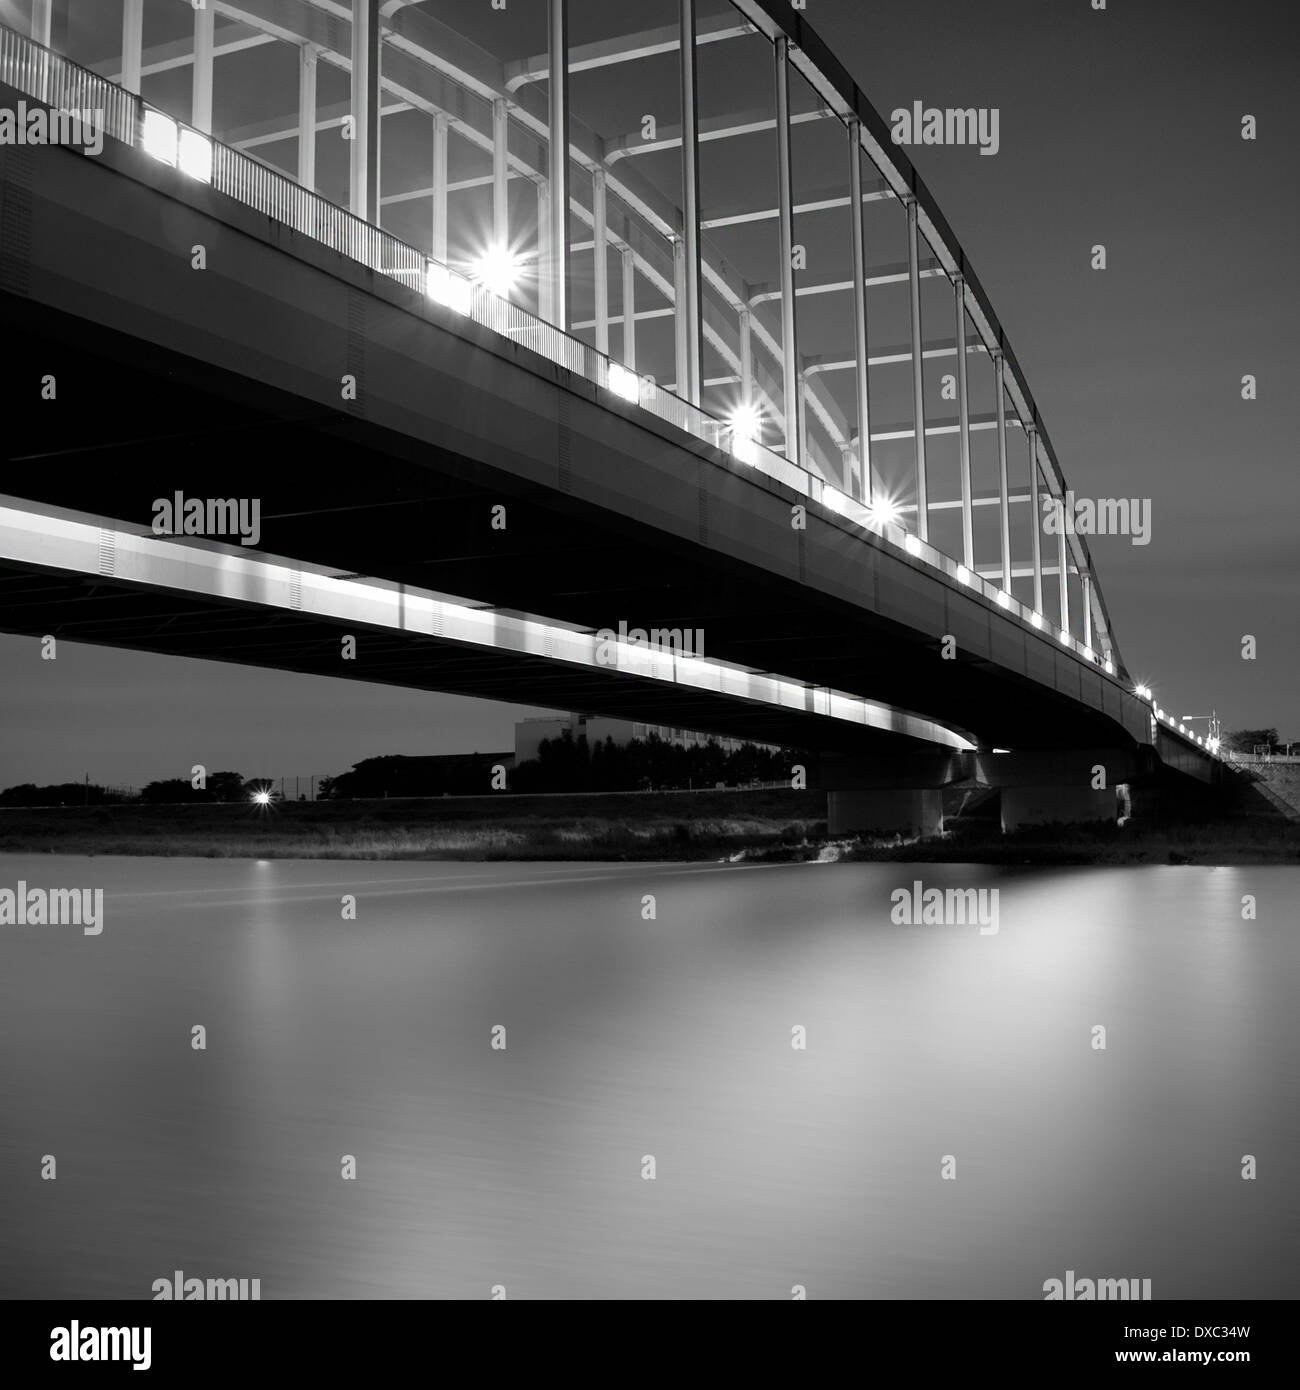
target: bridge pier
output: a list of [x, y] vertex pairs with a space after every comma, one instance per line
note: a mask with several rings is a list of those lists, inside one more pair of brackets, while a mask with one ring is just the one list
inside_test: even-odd
[[939, 834], [943, 827], [943, 789], [966, 775], [966, 755], [957, 752], [929, 751], [876, 757], [825, 754], [821, 761], [821, 784], [827, 790], [828, 833], [877, 832], [928, 835]]
[[876, 831], [909, 835], [931, 836], [939, 834], [943, 828], [942, 789], [844, 789], [827, 791], [828, 833], [846, 834], [858, 831]]
[[1127, 787], [1139, 770], [1136, 754], [1113, 748], [1080, 749], [997, 753], [982, 751], [974, 755], [974, 779], [981, 785], [1000, 789], [1002, 831], [1006, 833], [1025, 825], [1117, 820], [1127, 802], [1119, 787]]
[[821, 784], [827, 792], [829, 834], [873, 832], [933, 835], [944, 830], [944, 790], [961, 782], [999, 790], [1003, 833], [1034, 824], [1114, 821], [1131, 810], [1131, 786], [1150, 770], [1141, 752], [1112, 748], [993, 753], [987, 750], [963, 753], [938, 750], [876, 757], [825, 754], [821, 761]]
[[1118, 789], [1096, 790], [1084, 787], [1054, 785], [1041, 786], [1004, 787], [1001, 792], [1001, 825], [1004, 833], [1035, 824], [1116, 821], [1122, 812]]

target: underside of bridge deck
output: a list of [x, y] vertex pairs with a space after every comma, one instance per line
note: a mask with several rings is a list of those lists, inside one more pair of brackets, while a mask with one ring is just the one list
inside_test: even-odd
[[[358, 576], [379, 578], [594, 629], [628, 627], [700, 630], [708, 657], [856, 694], [934, 719], [986, 746], [1043, 747], [1126, 740], [1118, 724], [1030, 678], [957, 652], [954, 660], [942, 658], [943, 631], [923, 632], [774, 572], [553, 488], [531, 485], [516, 474], [408, 438], [253, 380], [5, 294], [0, 314], [24, 343], [24, 379], [10, 406], [4, 442], [7, 494], [147, 526], [159, 499], [255, 497], [260, 505], [259, 549]], [[480, 693], [565, 707], [610, 708], [560, 680], [549, 699], [522, 693], [527, 683], [502, 670]], [[812, 518], [809, 531], [792, 544], [852, 544]], [[59, 410], [41, 399], [40, 382], [48, 367], [55, 378]], [[95, 617], [77, 627], [83, 640], [118, 640], [97, 634]], [[722, 721], [731, 734], [753, 732], [751, 717]], [[12, 612], [0, 619], [9, 630], [31, 630]], [[1048, 639], [1039, 639], [1049, 661], [1065, 661]], [[78, 612], [96, 614], [103, 605], [77, 603]], [[650, 714], [643, 702], [612, 702]], [[611, 456], [610, 468], [631, 465]]]

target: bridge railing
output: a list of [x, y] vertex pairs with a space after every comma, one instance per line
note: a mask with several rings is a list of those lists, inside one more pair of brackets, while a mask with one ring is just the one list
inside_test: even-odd
[[0, 24], [0, 79], [57, 111], [93, 111], [102, 122], [105, 133], [124, 143], [134, 144], [139, 118], [139, 99], [118, 85], [48, 50], [9, 28]]
[[218, 191], [353, 260], [404, 283], [414, 291], [422, 289], [426, 276], [425, 257], [416, 249], [305, 188], [287, 176], [248, 155], [212, 140], [211, 184]]
[[[721, 421], [548, 322], [499, 297], [253, 157], [187, 127], [151, 107], [134, 94], [0, 24], [0, 80], [56, 109], [95, 112], [108, 135], [131, 147], [144, 147], [242, 204], [419, 293], [429, 293], [481, 325], [719, 449], [825, 507], [907, 555], [932, 567], [1031, 627], [1056, 636], [1061, 645], [1101, 667], [1100, 655], [1068, 632], [929, 544], [758, 441], [738, 436], [732, 423]], [[164, 132], [161, 144], [144, 138], [146, 116]], [[188, 168], [184, 154], [187, 141], [201, 156]]]

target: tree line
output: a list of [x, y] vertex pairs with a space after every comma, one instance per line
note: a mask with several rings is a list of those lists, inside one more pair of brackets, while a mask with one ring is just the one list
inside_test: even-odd
[[592, 743], [566, 729], [558, 738], [541, 741], [537, 758], [515, 765], [507, 752], [424, 757], [389, 756], [363, 760], [348, 772], [321, 782], [321, 799], [348, 799], [488, 794], [494, 790], [527, 794], [682, 789], [790, 780], [793, 764], [809, 765], [807, 755], [764, 748], [751, 744], [727, 750], [714, 740], [686, 747], [652, 736], [617, 745], [610, 739]]
[[574, 738], [567, 728], [560, 737], [541, 742], [537, 758], [516, 766], [510, 781], [512, 790], [526, 792], [632, 791], [742, 786], [754, 782], [790, 782], [794, 765], [809, 766], [810, 756], [790, 750], [772, 749], [749, 743], [733, 749], [724, 748], [715, 740], [683, 746], [654, 736], [616, 745], [612, 739], [591, 743], [584, 737]]
[[39, 785], [28, 783], [12, 786], [0, 792], [0, 806], [103, 805], [134, 803], [230, 803], [250, 800], [257, 792], [273, 790], [274, 778], [247, 779], [240, 773], [223, 771], [207, 775], [205, 787], [195, 788], [190, 779], [177, 778], [154, 781], [139, 790], [109, 787], [82, 782]]

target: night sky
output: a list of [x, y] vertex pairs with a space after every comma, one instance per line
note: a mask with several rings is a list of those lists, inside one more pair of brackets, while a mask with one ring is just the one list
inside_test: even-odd
[[[853, 0], [808, 0], [806, 15], [884, 115], [919, 98], [927, 105], [1000, 108], [1000, 152], [990, 159], [973, 147], [909, 149], [987, 291], [1024, 370], [1071, 486], [1082, 496], [1151, 498], [1152, 544], [1139, 548], [1120, 536], [1088, 539], [1129, 671], [1177, 716], [1218, 710], [1226, 728], [1276, 725], [1283, 737], [1300, 738], [1297, 706], [1300, 488], [1293, 428], [1298, 334], [1295, 21], [1291, 4], [1115, 0], [1100, 14], [1085, 0], [922, 0], [884, 6]], [[57, 663], [42, 662], [33, 639], [0, 636], [0, 785], [82, 778], [125, 785], [186, 773], [193, 762], [255, 775], [334, 774], [367, 755], [509, 749], [523, 708], [363, 684], [61, 643]], [[1257, 376], [1259, 400], [1241, 400], [1242, 374]], [[1090, 247], [1106, 244], [1108, 269], [1090, 269]], [[1258, 140], [1239, 138], [1244, 114], [1258, 117]], [[1258, 638], [1258, 660], [1241, 660], [1242, 635]]]

